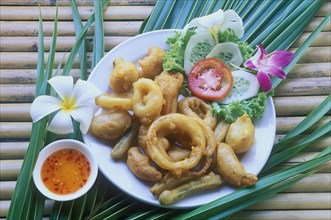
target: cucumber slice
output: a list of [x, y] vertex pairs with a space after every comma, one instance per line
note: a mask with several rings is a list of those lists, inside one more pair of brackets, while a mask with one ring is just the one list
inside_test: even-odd
[[251, 98], [257, 95], [259, 90], [259, 83], [255, 75], [252, 74], [248, 72], [241, 70], [237, 70], [232, 72], [234, 80], [233, 87], [229, 93], [224, 99], [217, 101], [219, 103], [224, 104], [228, 104], [232, 101], [240, 101]]
[[184, 61], [184, 70], [188, 76], [189, 72], [194, 64], [200, 60], [205, 58], [215, 45], [216, 44], [212, 36], [209, 32], [205, 32], [201, 33], [198, 33], [192, 36], [189, 41], [187, 45], [185, 50]]
[[226, 43], [221, 43], [216, 45], [210, 52], [207, 56], [207, 58], [212, 57], [216, 58], [220, 60], [229, 66], [230, 64], [231, 63], [237, 66], [240, 66], [243, 61], [243, 59], [239, 48], [238, 45], [232, 42], [224, 42]]

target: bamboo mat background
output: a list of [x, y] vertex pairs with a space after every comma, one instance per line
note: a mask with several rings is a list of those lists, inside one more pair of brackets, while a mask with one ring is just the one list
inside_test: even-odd
[[[34, 98], [38, 40], [38, 19], [39, 13], [37, 0], [0, 0], [0, 128], [0, 218], [5, 218], [16, 181], [28, 144], [31, 131], [31, 120], [29, 114], [30, 104]], [[316, 39], [288, 76], [277, 89], [274, 99], [277, 116], [277, 130], [276, 141], [297, 124], [329, 95], [331, 90], [330, 68], [331, 64], [331, 27], [330, 22]], [[230, 219], [302, 219], [331, 219], [331, 169], [330, 164], [317, 173], [306, 178], [286, 190], [235, 215]], [[152, 10], [155, 0], [113, 0], [104, 12], [105, 46], [106, 51], [136, 34], [142, 22]], [[59, 5], [59, 15], [57, 49], [55, 61], [55, 67], [60, 62], [62, 58], [68, 56], [75, 39], [71, 13], [70, 0], [60, 0]], [[55, 0], [40, 0], [41, 4], [45, 40], [46, 62], [53, 29], [53, 21], [55, 13]], [[308, 160], [331, 144], [331, 138], [329, 134], [315, 142], [289, 161], [280, 165], [276, 169]], [[295, 51], [331, 10], [331, 3], [327, 1], [313, 20], [294, 44], [291, 50]], [[83, 21], [87, 20], [94, 10], [92, 0], [76, 0]], [[93, 41], [93, 25], [88, 32], [87, 44], [89, 61], [90, 61]], [[302, 137], [330, 120], [330, 113], [318, 123]], [[78, 58], [71, 73], [74, 77], [79, 75]], [[47, 200], [45, 214], [50, 213], [52, 202]]]

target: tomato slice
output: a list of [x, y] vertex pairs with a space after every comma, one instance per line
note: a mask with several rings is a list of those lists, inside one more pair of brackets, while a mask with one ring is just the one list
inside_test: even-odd
[[214, 100], [219, 100], [223, 98], [228, 94], [232, 87], [233, 83], [233, 78], [232, 74], [230, 70], [224, 63], [219, 60], [215, 58], [208, 58], [201, 60], [194, 65], [191, 70], [188, 76], [188, 86], [193, 95], [203, 99]]

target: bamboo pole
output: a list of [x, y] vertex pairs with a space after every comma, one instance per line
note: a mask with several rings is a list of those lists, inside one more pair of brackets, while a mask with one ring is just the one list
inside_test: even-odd
[[[331, 136], [325, 135], [322, 137], [321, 137], [312, 143], [304, 149], [303, 150], [302, 152], [320, 152], [330, 146], [331, 140]], [[289, 144], [287, 145], [290, 146], [294, 146], [298, 144], [308, 136], [306, 135], [301, 135], [299, 136]], [[274, 143], [278, 143], [285, 135], [276, 135]]]
[[321, 77], [317, 78], [313, 78], [315, 79], [313, 81], [311, 78], [291, 79], [286, 79], [282, 81], [275, 91], [275, 96], [293, 96], [324, 95], [329, 95], [331, 92], [330, 82], [330, 78], [328, 77]]
[[[103, 15], [104, 21], [113, 20], [142, 20], [147, 18], [154, 6], [113, 6], [105, 8]], [[17, 21], [21, 20], [26, 21], [35, 20], [35, 21], [39, 20], [39, 6], [32, 6], [28, 7], [24, 6], [14, 6], [16, 7], [8, 6], [2, 6], [0, 9], [0, 20], [10, 20]], [[58, 11], [58, 21], [67, 20], [72, 20], [72, 10], [70, 6], [59, 6]], [[50, 6], [42, 6], [41, 11], [42, 17], [44, 21], [50, 20], [54, 20], [55, 15], [56, 7]], [[94, 12], [94, 6], [79, 6], [78, 9], [82, 20], [87, 20]]]
[[27, 142], [1, 142], [0, 145], [0, 157], [2, 160], [7, 159], [23, 159], [27, 150], [29, 143]]
[[0, 160], [0, 177], [1, 181], [10, 181], [17, 180], [18, 175], [20, 171], [23, 161], [22, 159], [18, 160]]
[[[0, 217], [6, 217], [9, 209], [10, 204], [10, 200], [1, 200], [0, 203]], [[51, 212], [54, 205], [54, 201], [52, 200], [46, 199], [45, 202], [44, 212], [44, 216], [46, 216], [50, 215]], [[50, 218], [45, 218], [48, 219]]]
[[[1, 36], [38, 36], [38, 22], [34, 21], [0, 21], [1, 31]], [[104, 31], [105, 35], [122, 36], [132, 36], [137, 34], [140, 27], [143, 21], [104, 21]], [[75, 36], [74, 31], [74, 26], [72, 21], [64, 21], [58, 23], [58, 36]], [[43, 30], [44, 36], [52, 36], [53, 30], [53, 21], [44, 21], [43, 24]], [[87, 32], [88, 37], [89, 36], [93, 35], [94, 23]]]
[[[0, 50], [2, 52], [14, 52], [18, 51], [23, 52], [33, 52], [37, 51], [38, 47], [38, 38], [36, 37], [25, 36], [15, 37], [4, 36], [0, 38], [0, 43], [1, 41]], [[70, 51], [70, 50], [75, 42], [76, 38], [73, 36], [59, 36], [57, 39], [57, 51]], [[104, 41], [105, 39], [105, 50], [108, 51], [117, 45], [121, 43], [130, 38], [131, 37], [125, 36], [105, 36]], [[321, 32], [315, 40], [313, 41], [311, 46], [316, 47], [330, 46], [331, 44], [330, 39], [330, 32]], [[306, 38], [312, 33], [310, 32], [305, 32], [298, 38], [296, 42], [294, 42], [293, 47], [297, 47], [301, 45]], [[89, 35], [86, 39], [87, 50], [92, 52], [93, 42], [93, 37]], [[51, 42], [51, 37], [47, 35], [44, 39], [44, 47], [45, 51], [49, 51], [49, 49]], [[21, 42], [18, 45], [17, 42]]]
[[[0, 5], [13, 5], [18, 6], [16, 5], [31, 6], [38, 6], [38, 4], [42, 5], [51, 6], [55, 6], [55, 1], [51, 0], [0, 0]], [[156, 2], [156, 0], [111, 0], [109, 5], [127, 5], [125, 6], [132, 5], [154, 5]], [[82, 5], [89, 6], [93, 5], [93, 1], [89, 0], [77, 0], [77, 5]], [[58, 5], [63, 6], [70, 6], [70, 0], [60, 0], [62, 1], [58, 1]]]
[[24, 103], [31, 102], [34, 100], [35, 92], [35, 85], [27, 84], [1, 84], [0, 87], [0, 92], [1, 90], [0, 97], [0, 102], [16, 102]]
[[[330, 94], [331, 90], [330, 85], [329, 78], [316, 78], [310, 79], [302, 78], [304, 79], [289, 80], [285, 80], [279, 86], [275, 92], [275, 100], [277, 97], [284, 96], [294, 97], [297, 96], [311, 96], [315, 95], [320, 96], [324, 96]], [[28, 103], [26, 102], [31, 102], [34, 100], [35, 88], [35, 84], [0, 84], [0, 91], [1, 89], [0, 98], [0, 102], [14, 103], [23, 102]], [[298, 107], [294, 107], [295, 109]]]
[[[1, 61], [0, 66], [1, 69], [16, 69], [25, 68], [27, 69], [32, 68], [36, 68], [37, 61], [38, 56], [37, 52], [0, 52], [0, 57]], [[309, 48], [299, 61], [301, 63], [310, 64], [312, 65], [316, 63], [331, 63], [331, 56], [329, 55], [330, 51], [330, 47], [318, 47], [314, 48]], [[59, 63], [63, 57], [67, 58], [69, 53], [61, 52], [57, 52], [55, 56], [55, 66]], [[92, 55], [89, 51], [87, 54], [89, 63]], [[45, 62], [47, 62], [48, 52], [45, 52]], [[75, 65], [78, 66], [77, 58]], [[146, 55], [148, 49], [146, 47]]]
[[32, 123], [30, 122], [0, 122], [0, 138], [3, 139], [14, 139], [12, 138], [19, 139], [23, 139], [30, 138], [31, 133]]
[[[320, 32], [319, 34], [314, 40], [311, 44], [310, 46], [312, 47], [321, 46], [329, 46], [331, 45], [330, 36], [331, 38], [329, 30], [324, 32]], [[305, 32], [301, 34], [297, 40], [293, 43], [292, 47], [297, 47], [303, 44], [304, 41], [310, 36], [311, 32]]]
[[[34, 21], [0, 21], [1, 31], [1, 36], [38, 36], [38, 22]], [[105, 35], [126, 36], [132, 36], [137, 34], [140, 27], [143, 21], [104, 21], [104, 27]], [[58, 36], [74, 36], [74, 27], [72, 21], [60, 21], [58, 24]], [[53, 32], [53, 21], [44, 21], [43, 24], [43, 28], [44, 36], [51, 36]], [[305, 32], [313, 32], [323, 19], [323, 18], [318, 17], [313, 19], [311, 23], [306, 27]], [[93, 25], [87, 33], [87, 35], [92, 35], [94, 27]], [[324, 29], [324, 31], [330, 31], [331, 27], [327, 25]]]
[[[276, 122], [276, 130], [277, 134], [285, 134], [292, 129], [304, 119], [306, 117], [277, 117]], [[316, 123], [304, 132], [304, 134], [312, 133], [313, 132], [317, 129], [321, 127], [325, 124], [330, 121], [331, 117], [331, 116], [323, 116], [321, 120]]]
[[[331, 60], [330, 51], [331, 47], [309, 47], [303, 55], [298, 62], [299, 63], [320, 63], [331, 62]], [[291, 48], [290, 51], [296, 51], [297, 48]]]
[[0, 113], [0, 120], [1, 122], [5, 121], [18, 122], [31, 122], [30, 111], [31, 104], [25, 103], [19, 103], [17, 104], [1, 104]]
[[313, 63], [307, 63], [309, 64], [302, 63], [296, 64], [292, 70], [291, 70], [287, 76], [287, 79], [300, 78], [305, 78], [324, 77], [331, 77], [331, 73], [330, 68], [331, 64], [330, 62], [326, 63], [315, 63], [316, 61], [312, 60]]
[[271, 198], [257, 203], [247, 210], [280, 210], [284, 209], [288, 210], [293, 209], [330, 209], [330, 203], [331, 193], [283, 193], [277, 194]]
[[278, 211], [274, 211], [267, 210], [263, 211], [242, 211], [227, 219], [230, 220], [243, 220], [241, 219], [250, 220], [302, 220], [330, 220], [331, 212], [330, 210], [293, 210], [283, 211], [285, 210]]
[[[297, 64], [287, 76], [287, 79], [308, 78], [331, 77], [331, 73], [330, 69], [331, 63], [315, 63], [305, 64]], [[36, 76], [36, 69], [0, 69], [0, 84], [34, 84]], [[79, 69], [73, 69], [70, 71], [70, 75], [74, 76], [76, 79], [79, 77], [80, 71]], [[88, 72], [92, 72], [89, 69]]]
[[[38, 37], [0, 37], [1, 44], [0, 49], [1, 52], [36, 52], [38, 49]], [[77, 38], [73, 36], [60, 36], [57, 38], [57, 42], [56, 51], [61, 52], [70, 51], [72, 48]], [[125, 36], [105, 36], [104, 40], [105, 46], [105, 52], [110, 50], [119, 44], [130, 38], [131, 37]], [[49, 51], [50, 45], [52, 41], [52, 37], [49, 36], [44, 38], [44, 49], [46, 52]], [[86, 41], [87, 51], [92, 51], [93, 45], [93, 36], [87, 36]], [[17, 42], [21, 42], [18, 45]]]
[[[36, 80], [36, 70], [34, 69], [1, 69], [0, 72], [0, 84], [35, 84]], [[75, 81], [80, 77], [80, 70], [78, 69], [71, 69], [70, 73], [68, 74], [74, 77]], [[53, 72], [57, 71], [53, 68]], [[92, 70], [88, 70], [89, 73]]]
[[276, 115], [279, 116], [298, 116], [307, 115], [321, 103], [323, 102], [326, 97], [327, 96], [303, 96], [299, 98], [297, 97], [274, 97], [273, 100], [275, 105]]

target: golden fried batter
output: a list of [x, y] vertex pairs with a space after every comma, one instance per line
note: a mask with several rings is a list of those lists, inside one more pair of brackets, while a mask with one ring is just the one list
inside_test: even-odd
[[198, 179], [196, 180], [192, 180], [171, 190], [166, 190], [161, 193], [159, 197], [159, 202], [163, 205], [169, 205], [174, 203], [179, 200], [196, 192], [204, 191], [205, 190], [215, 188], [221, 185], [221, 176], [217, 175], [212, 172], [209, 172], [211, 173], [202, 176]]
[[181, 88], [184, 78], [182, 74], [180, 73], [171, 73], [164, 71], [163, 72], [155, 77], [155, 81], [161, 88], [163, 93], [163, 97], [165, 101], [165, 103], [162, 108], [161, 115], [163, 115], [177, 112], [177, 108], [179, 89]]
[[159, 117], [164, 103], [162, 91], [161, 87], [154, 81], [149, 79], [141, 78], [133, 84], [133, 88], [134, 92], [132, 97], [134, 114], [138, 117], [140, 122], [143, 124], [151, 124], [155, 119]]
[[188, 116], [193, 117], [200, 118], [212, 129], [214, 129], [217, 123], [217, 120], [212, 113], [212, 109], [211, 105], [207, 103], [203, 100], [199, 98], [193, 96], [191, 97], [187, 97], [183, 99], [180, 100], [178, 104], [178, 108], [179, 112]]
[[230, 146], [224, 143], [222, 143], [217, 145], [217, 168], [219, 173], [224, 180], [233, 185], [237, 187], [254, 185], [258, 179], [255, 175], [246, 172], [243, 166], [238, 159], [233, 150]]
[[136, 66], [131, 62], [127, 61], [127, 62], [123, 60], [124, 59], [120, 57], [116, 59], [115, 59], [113, 63], [113, 68], [112, 73], [110, 77], [110, 86], [113, 91], [119, 93], [127, 92], [128, 91], [132, 88], [132, 84], [139, 78], [139, 72]]
[[95, 116], [92, 121], [91, 124], [90, 128], [92, 133], [98, 137], [108, 140], [113, 140], [122, 136], [132, 125], [133, 121], [133, 117], [125, 110], [118, 108], [114, 108], [105, 113]]
[[142, 70], [140, 73], [140, 77], [143, 78], [145, 78], [154, 79], [156, 75], [157, 75], [162, 72], [163, 68], [163, 59], [164, 51], [160, 48], [156, 46], [155, 46], [148, 48], [148, 56], [147, 56], [142, 59], [138, 61], [138, 63]]
[[254, 140], [255, 128], [251, 120], [248, 116], [249, 115], [245, 114], [239, 118], [234, 122], [230, 125], [229, 129], [226, 136], [225, 142], [233, 148], [235, 153], [242, 153], [246, 152], [251, 148], [254, 143]]
[[228, 131], [230, 125], [229, 123], [224, 121], [220, 121], [217, 125], [215, 129], [214, 130], [214, 134], [216, 142], [217, 143], [223, 143], [226, 141], [224, 141]]
[[162, 173], [160, 172], [154, 167], [149, 164], [149, 158], [140, 152], [138, 147], [131, 147], [128, 152], [127, 165], [128, 163], [129, 168], [133, 174], [139, 178], [147, 181], [151, 181], [155, 182], [161, 180], [162, 176]]

